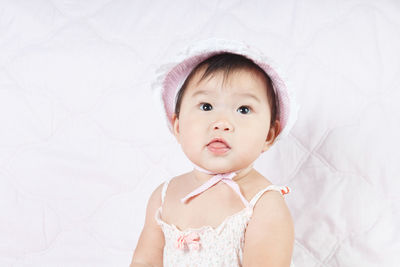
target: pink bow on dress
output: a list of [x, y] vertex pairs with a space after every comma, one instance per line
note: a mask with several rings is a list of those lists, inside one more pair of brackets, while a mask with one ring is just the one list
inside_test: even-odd
[[182, 234], [177, 240], [175, 243], [175, 247], [179, 249], [184, 250], [185, 248], [185, 244], [187, 245], [190, 250], [199, 250], [200, 246], [200, 241], [199, 243], [200, 238], [198, 234], [194, 232], [191, 233], [186, 235]]

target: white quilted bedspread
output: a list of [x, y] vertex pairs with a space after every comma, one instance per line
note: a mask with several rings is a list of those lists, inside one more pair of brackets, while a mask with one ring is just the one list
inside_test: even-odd
[[159, 62], [194, 40], [212, 37], [243, 40], [262, 50], [279, 64], [301, 107], [298, 119], [289, 136], [257, 160], [256, 168], [273, 182], [290, 186], [293, 191], [285, 198], [294, 218], [296, 235], [293, 259], [296, 267], [345, 267], [400, 266], [400, 175], [400, 141], [400, 2], [395, 0], [253, 1], [225, 0], [217, 1], [41, 0], [0, 0], [0, 266], [24, 267], [129, 266], [143, 224], [147, 200], [155, 187], [168, 178], [191, 169], [191, 165], [170, 133], [150, 86]]

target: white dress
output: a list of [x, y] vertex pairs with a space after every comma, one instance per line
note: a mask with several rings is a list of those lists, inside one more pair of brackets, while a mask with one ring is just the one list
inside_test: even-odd
[[[253, 212], [253, 208], [257, 201], [263, 193], [269, 190], [274, 190], [279, 192], [283, 195], [289, 191], [286, 186], [270, 185], [256, 194], [250, 202], [249, 206], [234, 214], [229, 216], [216, 228], [207, 225], [199, 228], [191, 228], [183, 230], [172, 224], [167, 223], [161, 219], [162, 207], [168, 185], [171, 179], [164, 183], [162, 190], [162, 203], [155, 215], [155, 219], [162, 229], [165, 239], [165, 245], [163, 255], [163, 267], [237, 267], [242, 266], [242, 260], [244, 244], [244, 236], [247, 225]], [[292, 261], [291, 267], [295, 267]]]

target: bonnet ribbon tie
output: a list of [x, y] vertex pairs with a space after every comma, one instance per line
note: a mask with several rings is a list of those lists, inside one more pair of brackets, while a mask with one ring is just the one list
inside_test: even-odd
[[179, 249], [184, 250], [185, 248], [185, 244], [189, 249], [190, 250], [199, 250], [200, 246], [199, 238], [200, 240], [199, 233], [193, 232], [192, 233], [185, 235], [184, 234], [179, 237], [175, 243], [175, 247]]
[[[245, 206], [248, 207], [249, 203], [241, 193], [238, 184], [233, 180], [232, 179], [236, 176], [236, 172], [231, 172], [227, 173], [217, 174], [211, 178], [199, 187], [181, 199], [181, 202], [184, 203], [190, 198], [199, 194], [205, 191], [220, 181], [224, 182], [225, 183], [233, 189], [240, 197]], [[204, 172], [208, 174], [215, 174], [205, 170], [194, 164], [193, 164], [196, 169], [200, 171]]]

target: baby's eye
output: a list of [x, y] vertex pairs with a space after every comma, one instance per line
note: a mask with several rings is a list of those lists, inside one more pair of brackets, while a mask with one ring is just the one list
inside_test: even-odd
[[208, 103], [201, 103], [200, 105], [200, 109], [205, 111], [209, 111], [212, 110], [212, 105]]
[[247, 106], [240, 106], [237, 110], [238, 112], [242, 114], [246, 114], [250, 113], [250, 108]]

